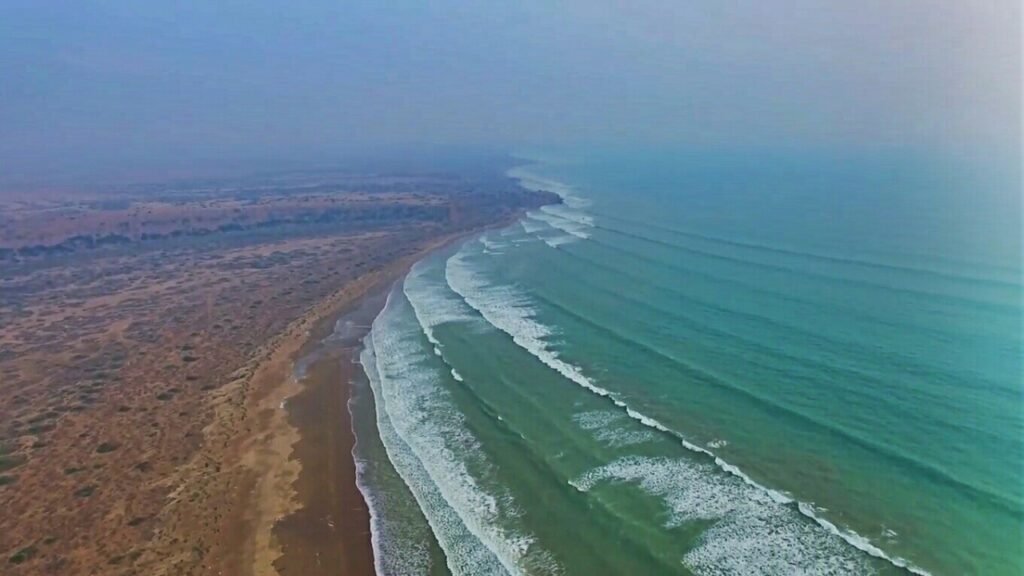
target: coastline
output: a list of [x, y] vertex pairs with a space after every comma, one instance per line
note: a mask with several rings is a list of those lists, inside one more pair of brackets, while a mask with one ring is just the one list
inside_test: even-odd
[[394, 283], [400, 281], [414, 264], [433, 253], [486, 231], [511, 225], [523, 216], [518, 213], [497, 223], [443, 237], [411, 255], [352, 282], [350, 296], [309, 318], [309, 327], [301, 345], [290, 354], [291, 378], [279, 387], [280, 402], [277, 410], [282, 426], [273, 427], [289, 439], [290, 450], [283, 460], [279, 456], [274, 467], [279, 481], [288, 480], [290, 496], [288, 509], [277, 515], [271, 526], [261, 524], [262, 539], [257, 533], [260, 555], [254, 556], [251, 574], [372, 576], [376, 574], [374, 552], [370, 528], [371, 513], [358, 482], [354, 453], [356, 438], [353, 426], [352, 391], [357, 379], [366, 377], [357, 361], [363, 341]]
[[[274, 521], [271, 531], [271, 544], [277, 554], [272, 564], [276, 574], [335, 574], [352, 575], [375, 574], [374, 546], [370, 529], [371, 511], [358, 478], [353, 452], [357, 439], [353, 428], [357, 407], [350, 404], [356, 379], [363, 375], [362, 368], [355, 364], [363, 338], [382, 307], [387, 292], [417, 262], [435, 252], [484, 232], [514, 223], [522, 214], [489, 225], [441, 238], [413, 254], [351, 282], [362, 286], [342, 303], [316, 317], [301, 346], [292, 357], [294, 393], [283, 400], [280, 407], [295, 439], [287, 461], [294, 471], [290, 512]], [[801, 502], [796, 502], [800, 513], [860, 550], [913, 573], [926, 573], [900, 558], [891, 558], [865, 540], [853, 542], [850, 534], [822, 519]], [[721, 460], [709, 451], [682, 440], [684, 447], [707, 456], [720, 468], [767, 494], [776, 502], [792, 505], [792, 500], [756, 483], [739, 470]], [[633, 411], [624, 405], [614, 402], [632, 418], [648, 426], [674, 436], [668, 428]], [[354, 328], [343, 329], [342, 323], [354, 324]], [[375, 280], [362, 282], [370, 275]]]
[[[298, 378], [296, 367], [330, 332], [331, 322], [434, 248], [495, 225], [504, 226], [527, 210], [559, 200], [552, 194], [529, 192], [498, 176], [506, 160], [454, 157], [431, 162], [432, 172], [402, 172], [403, 160], [382, 162], [382, 174], [326, 170], [273, 173], [212, 181], [153, 182], [144, 187], [102, 190], [102, 199], [117, 198], [117, 208], [101, 203], [80, 207], [70, 196], [55, 199], [55, 206], [29, 205], [8, 236], [10, 267], [0, 340], [1, 410], [6, 418], [0, 434], [0, 497], [6, 508], [0, 540], [6, 573], [124, 574], [246, 576], [295, 572], [288, 563], [293, 555], [335, 547], [317, 543], [324, 534], [291, 531], [287, 519], [302, 511], [359, 502], [352, 466], [365, 471], [364, 459], [350, 459], [353, 432], [341, 423], [349, 410], [363, 416], [362, 406], [331, 405], [330, 398], [349, 396], [343, 358], [306, 365]], [[348, 539], [364, 561], [346, 572], [370, 571], [366, 511], [331, 516], [331, 523], [362, 517]], [[153, 193], [167, 195], [160, 217], [112, 237], [102, 235], [149, 205]], [[310, 498], [316, 487], [335, 488], [339, 504]], [[42, 224], [53, 225], [42, 238], [23, 235]], [[367, 502], [376, 505], [376, 492], [365, 492]], [[76, 205], [71, 216], [62, 207]]]
[[328, 316], [322, 324], [331, 328], [345, 324], [356, 328], [341, 338], [332, 337], [338, 333], [331, 330], [320, 342], [320, 346], [303, 358], [308, 364], [297, 375], [304, 390], [287, 400], [288, 421], [298, 431], [299, 439], [293, 446], [292, 458], [300, 463], [300, 472], [294, 484], [297, 499], [303, 506], [277, 523], [273, 533], [281, 545], [281, 556], [273, 563], [279, 574], [322, 574], [373, 575], [374, 560], [369, 531], [369, 511], [356, 483], [356, 468], [352, 450], [356, 440], [348, 407], [351, 384], [357, 368], [353, 361], [363, 334], [379, 309], [376, 302], [381, 286], [377, 286], [334, 321]]
[[[351, 370], [353, 366], [335, 353], [332, 367], [321, 345], [332, 333], [337, 320], [385, 291], [421, 257], [488, 228], [478, 227], [423, 240], [414, 251], [343, 283], [256, 349], [247, 362], [229, 375], [229, 381], [210, 394], [208, 408], [212, 417], [202, 430], [197, 452], [159, 482], [173, 487], [147, 549], [131, 559], [146, 573], [155, 575], [276, 576], [284, 574], [374, 574], [368, 512], [355, 478], [351, 421], [347, 404]], [[337, 518], [345, 517], [344, 531], [338, 519], [333, 530], [324, 519], [324, 501]], [[319, 554], [324, 549], [342, 545], [350, 553]], [[504, 226], [520, 217], [518, 213], [491, 225]], [[200, 544], [191, 546], [185, 538], [199, 539]], [[338, 400], [330, 407], [330, 397]]]

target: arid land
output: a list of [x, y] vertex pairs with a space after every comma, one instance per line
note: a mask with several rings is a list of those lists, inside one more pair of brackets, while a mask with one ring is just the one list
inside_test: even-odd
[[310, 366], [304, 379], [293, 378], [293, 364], [319, 342], [340, 315], [356, 309], [360, 298], [393, 280], [422, 253], [461, 234], [511, 219], [523, 209], [557, 201], [552, 195], [524, 191], [505, 178], [438, 174], [360, 175], [321, 172], [232, 181], [156, 185], [64, 195], [0, 197], [0, 511], [0, 573], [15, 575], [41, 574], [186, 575], [356, 574], [372, 568], [364, 510], [343, 514], [358, 492], [336, 480], [351, 476], [351, 431], [344, 428], [344, 348], [331, 351]]

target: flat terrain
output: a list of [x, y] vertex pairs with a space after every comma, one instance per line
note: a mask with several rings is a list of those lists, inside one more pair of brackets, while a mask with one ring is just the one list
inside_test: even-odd
[[[297, 511], [293, 485], [299, 478], [301, 457], [291, 458], [299, 433], [280, 406], [302, 387], [292, 376], [292, 363], [318, 325], [445, 238], [509, 218], [524, 208], [554, 201], [549, 195], [527, 192], [500, 178], [475, 180], [443, 175], [357, 175], [320, 173], [234, 182], [157, 185], [61, 198], [5, 198], [0, 204], [0, 504], [0, 571], [4, 574], [272, 574], [281, 548], [272, 532], [276, 521]], [[336, 449], [336, 438], [309, 438], [303, 450]], [[337, 369], [318, 364], [317, 373]]]
[[302, 366], [298, 373], [303, 390], [287, 400], [288, 420], [298, 429], [302, 439], [294, 445], [292, 456], [301, 462], [301, 470], [295, 484], [295, 498], [302, 507], [276, 523], [273, 531], [284, 553], [273, 564], [280, 575], [325, 576], [374, 574], [374, 563], [369, 532], [370, 513], [357, 484], [357, 473], [353, 452], [356, 440], [348, 407], [354, 377], [360, 369], [356, 363], [361, 344], [373, 320], [384, 305], [394, 275], [385, 273], [379, 283], [357, 302], [347, 305], [341, 317], [325, 316], [311, 333], [299, 362]]

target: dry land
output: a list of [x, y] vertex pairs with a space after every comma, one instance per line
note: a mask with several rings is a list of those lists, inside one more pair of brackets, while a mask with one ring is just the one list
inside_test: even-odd
[[360, 298], [398, 276], [418, 255], [451, 237], [511, 218], [522, 209], [558, 200], [548, 195], [523, 191], [505, 179], [432, 174], [364, 175], [321, 173], [225, 182], [160, 185], [43, 199], [8, 197], [0, 200], [0, 505], [0, 574], [208, 574], [213, 575], [360, 574], [372, 569], [365, 509], [356, 489], [346, 408], [348, 348], [325, 351], [300, 379], [293, 374], [295, 360], [309, 353], [340, 314], [353, 311]]

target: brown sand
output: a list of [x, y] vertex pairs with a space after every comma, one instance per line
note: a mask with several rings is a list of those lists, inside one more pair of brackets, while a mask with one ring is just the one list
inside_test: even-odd
[[[470, 232], [443, 237], [414, 254], [355, 279], [317, 305], [264, 347], [265, 352], [240, 373], [236, 387], [226, 386], [221, 390], [225, 398], [214, 421], [205, 431], [205, 448], [216, 448], [207, 456], [218, 459], [222, 467], [218, 494], [207, 487], [209, 498], [230, 503], [227, 511], [218, 517], [218, 539], [204, 554], [205, 573], [229, 576], [275, 576], [279, 574], [327, 574], [347, 576], [373, 575], [368, 512], [356, 485], [351, 451], [353, 439], [347, 405], [352, 365], [346, 359], [362, 336], [351, 338], [333, 352], [335, 368], [331, 368], [330, 349], [301, 382], [292, 376], [295, 362], [316, 351], [342, 314], [356, 314], [361, 324], [368, 324], [382, 305], [385, 290], [426, 254], [467, 236]], [[181, 491], [190, 489], [187, 467], [178, 481]], [[166, 561], [150, 574], [175, 574]], [[240, 405], [229, 400], [234, 393], [244, 397]], [[296, 401], [296, 410], [281, 409]], [[506, 225], [512, 218], [493, 225]]]
[[[259, 466], [264, 471], [260, 483], [269, 489], [254, 492], [253, 506], [260, 511], [251, 518], [249, 544], [256, 547], [242, 553], [252, 559], [251, 574], [372, 576], [374, 572], [368, 510], [357, 485], [352, 452], [355, 440], [347, 405], [355, 365], [350, 362], [368, 326], [383, 305], [387, 289], [425, 254], [464, 237], [465, 233], [441, 239], [419, 253], [359, 279], [307, 317], [303, 338], [291, 341], [288, 349], [288, 369], [299, 359], [320, 353], [300, 383], [293, 378], [285, 385], [280, 385], [270, 396], [278, 406], [267, 429], [275, 448], [287, 440], [293, 448], [289, 458], [276, 449], [262, 450]], [[330, 335], [339, 319], [347, 319], [364, 328], [349, 333], [346, 338], [328, 345], [323, 340]], [[282, 366], [268, 363], [279, 379]], [[286, 402], [288, 410], [279, 409]]]
[[[281, 576], [294, 575], [373, 576], [375, 572], [369, 525], [369, 511], [357, 484], [353, 451], [356, 440], [348, 407], [353, 379], [360, 368], [352, 362], [361, 348], [361, 339], [369, 332], [369, 326], [382, 308], [392, 284], [404, 275], [412, 264], [428, 253], [466, 237], [465, 233], [440, 240], [428, 249], [387, 269], [375, 278], [375, 283], [363, 291], [362, 295], [318, 319], [296, 359], [312, 359], [301, 382], [303, 390], [287, 400], [288, 419], [301, 438], [294, 446], [291, 459], [298, 459], [301, 469], [294, 484], [296, 508], [294, 512], [277, 522], [272, 532], [280, 547], [281, 554], [272, 565]], [[343, 335], [325, 340], [341, 321], [349, 324]]]
[[301, 461], [301, 471], [294, 485], [301, 508], [277, 524], [273, 532], [281, 544], [283, 554], [274, 564], [280, 575], [373, 575], [373, 555], [369, 534], [369, 512], [356, 483], [356, 471], [352, 453], [355, 440], [348, 411], [349, 387], [354, 367], [350, 350], [328, 353], [312, 364], [303, 380], [304, 391], [288, 400], [289, 419], [298, 429], [302, 439], [294, 446], [292, 457]]
[[[169, 480], [179, 487], [171, 497], [173, 503], [187, 502], [187, 506], [171, 505], [163, 512], [169, 518], [154, 538], [171, 550], [181, 539], [179, 527], [205, 525], [198, 517], [211, 507], [219, 507], [208, 527], [216, 536], [201, 553], [202, 573], [227, 576], [275, 576], [281, 568], [290, 574], [372, 574], [368, 515], [353, 507], [362, 500], [355, 483], [351, 451], [351, 430], [345, 405], [339, 400], [348, 398], [348, 388], [338, 388], [343, 381], [341, 354], [335, 354], [337, 375], [330, 374], [330, 361], [314, 363], [308, 377], [300, 381], [293, 377], [293, 363], [313, 350], [334, 325], [334, 320], [379, 286], [387, 285], [402, 274], [426, 250], [353, 280], [314, 307], [267, 344], [250, 364], [237, 371], [235, 380], [217, 391], [214, 420], [204, 430], [204, 440], [200, 453]], [[179, 556], [139, 559], [147, 574], [178, 574], [194, 552], [184, 549]], [[305, 511], [315, 521], [307, 528], [289, 516]], [[293, 419], [281, 405], [297, 401], [299, 407]], [[214, 465], [217, 469], [216, 482], [208, 482], [204, 471]], [[339, 535], [333, 536], [324, 518], [329, 515]], [[366, 568], [366, 572], [347, 572], [348, 563]], [[322, 395], [334, 396], [339, 402], [332, 408]], [[198, 494], [196, 501], [180, 499], [180, 494]], [[337, 545], [347, 552], [324, 554]], [[317, 566], [318, 555], [322, 573], [306, 569]], [[309, 390], [308, 402], [296, 395]], [[309, 442], [303, 445], [301, 431], [309, 435]], [[319, 414], [308, 406], [321, 403]], [[334, 496], [322, 494], [336, 488]], [[301, 471], [310, 469], [304, 479]], [[282, 558], [286, 545], [288, 558]]]
[[[302, 467], [294, 488], [301, 508], [276, 524], [273, 533], [281, 544], [282, 554], [274, 564], [279, 574], [362, 576], [374, 574], [374, 560], [369, 529], [370, 517], [368, 508], [358, 487], [353, 451], [356, 440], [348, 406], [353, 378], [359, 368], [353, 363], [371, 323], [383, 306], [392, 278], [384, 277], [368, 294], [346, 307], [343, 313], [324, 317], [312, 332], [299, 362], [308, 362], [302, 382], [305, 390], [287, 401], [289, 420], [299, 431], [301, 439], [295, 446], [291, 457], [298, 459]], [[335, 327], [344, 323], [345, 329], [335, 334]]]
[[[359, 278], [308, 316], [305, 330], [279, 350], [286, 362], [266, 364], [280, 384], [265, 398], [273, 408], [266, 437], [272, 438], [264, 449], [256, 449], [254, 468], [264, 471], [252, 498], [253, 512], [248, 525], [253, 529], [246, 543], [255, 547], [245, 555], [251, 559], [251, 574], [325, 574], [355, 576], [374, 573], [370, 544], [368, 512], [356, 485], [352, 454], [353, 438], [347, 406], [351, 364], [346, 365], [348, 374], [342, 373], [342, 353], [335, 357], [333, 376], [330, 356], [314, 364], [306, 380], [310, 396], [298, 398], [304, 387], [290, 375], [294, 363], [329, 334], [340, 314], [358, 304], [361, 298], [400, 276], [418, 256]], [[300, 402], [294, 414], [299, 427], [292, 425], [287, 411], [279, 409], [284, 402]], [[303, 480], [300, 472], [308, 467], [310, 471]], [[349, 565], [358, 568], [355, 572], [345, 571]], [[310, 441], [303, 445], [303, 432]], [[332, 412], [337, 418], [327, 419]]]

